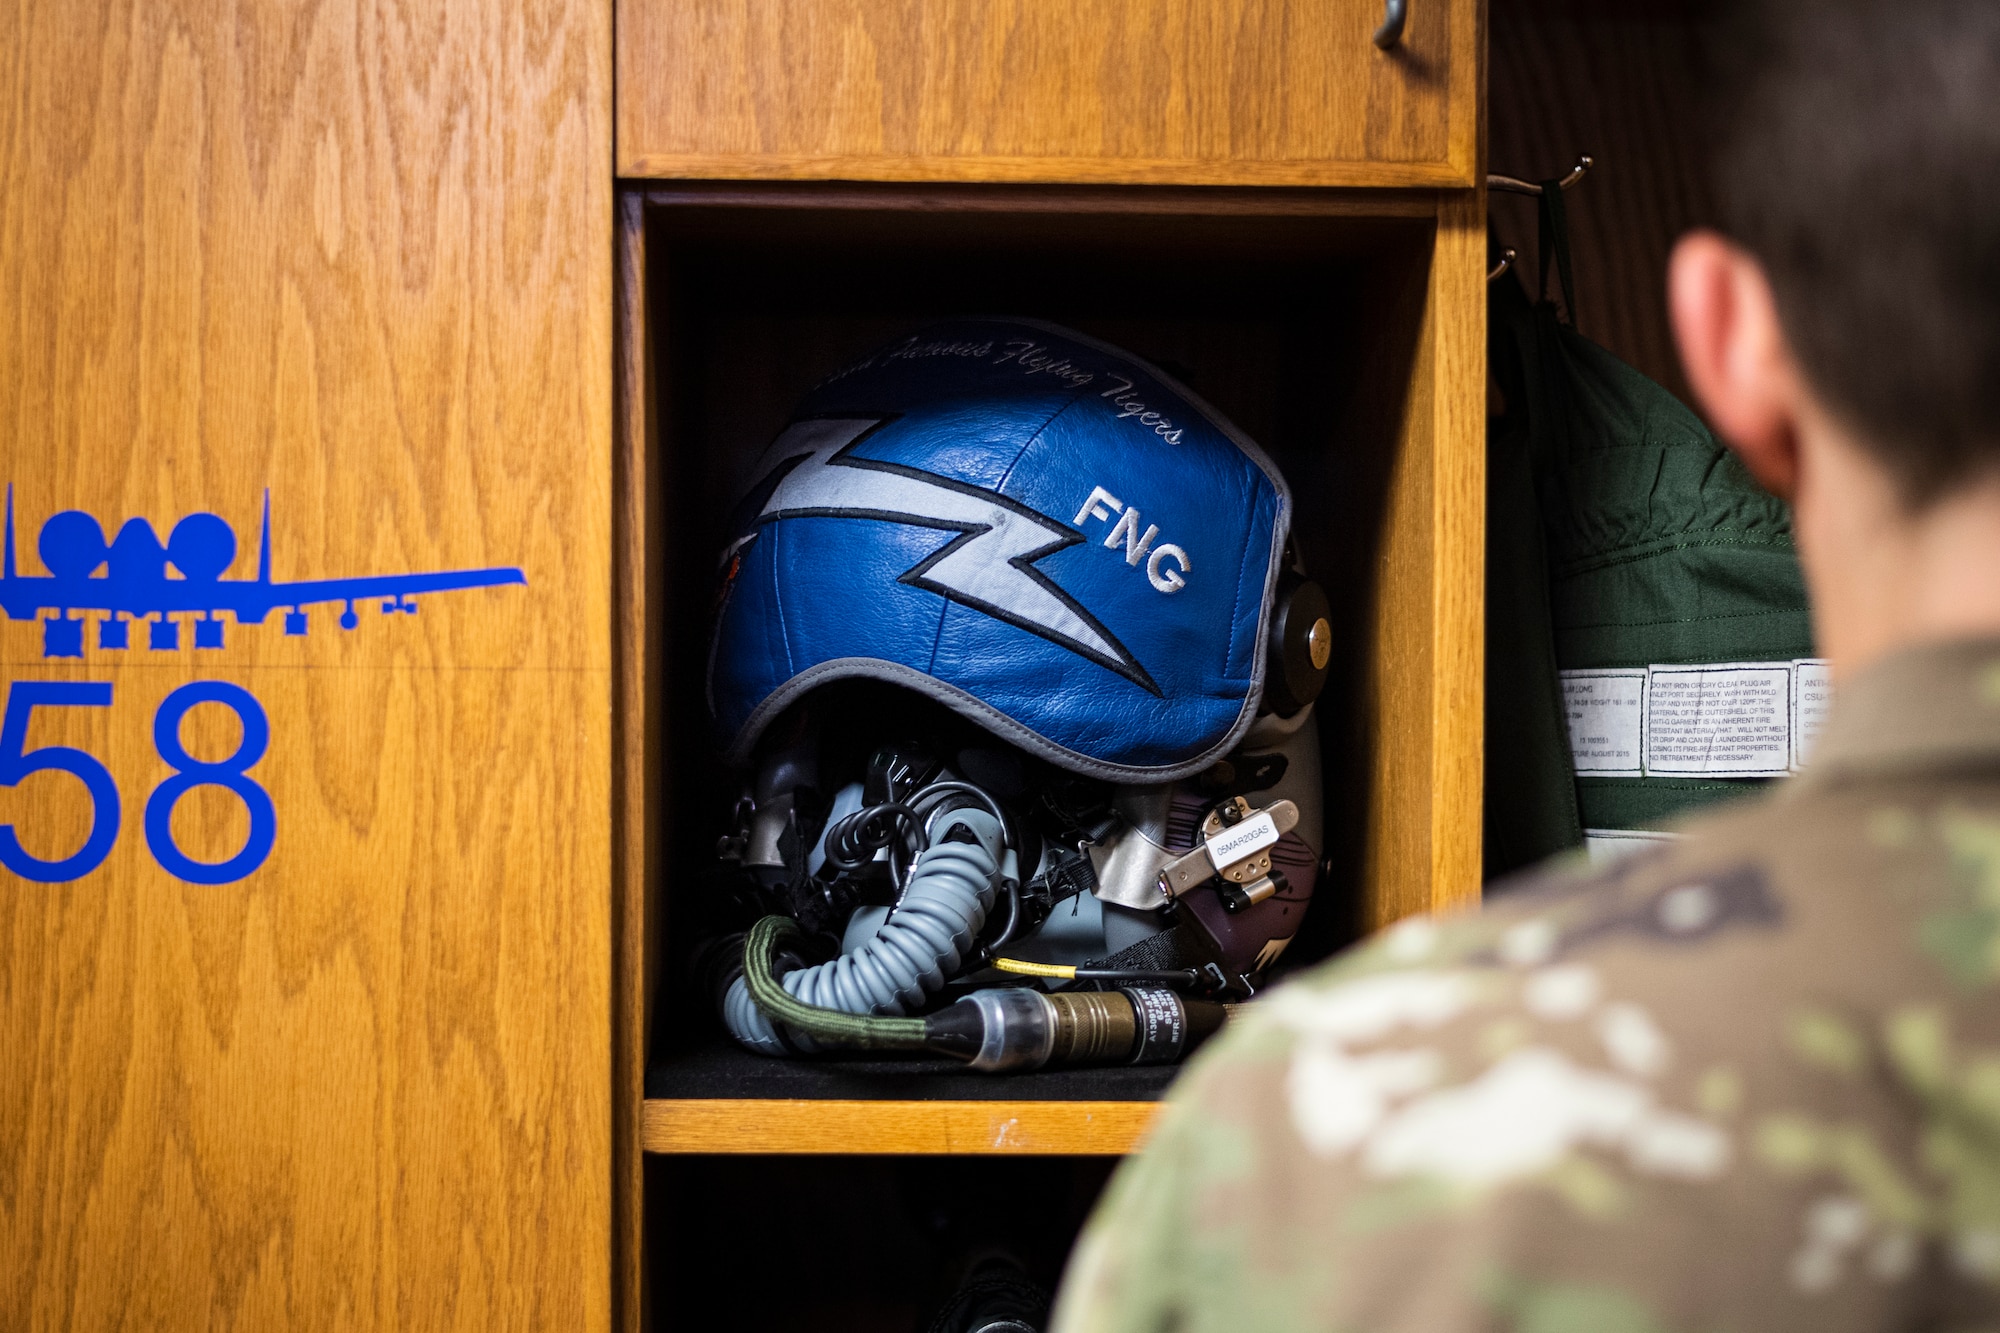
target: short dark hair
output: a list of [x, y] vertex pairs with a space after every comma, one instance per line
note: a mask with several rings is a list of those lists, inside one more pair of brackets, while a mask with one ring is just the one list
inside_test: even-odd
[[1894, 477], [1909, 508], [1920, 511], [1953, 489], [2000, 474], [2000, 5], [1992, 0], [1765, 0], [1741, 6], [1722, 32], [1723, 115], [1715, 165], [1725, 227], [1763, 262], [1773, 284], [1783, 325], [1814, 388]]

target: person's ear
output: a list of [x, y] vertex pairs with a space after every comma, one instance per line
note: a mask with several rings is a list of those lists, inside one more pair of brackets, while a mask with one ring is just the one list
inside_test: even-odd
[[1762, 486], [1789, 501], [1797, 484], [1799, 464], [1797, 433], [1800, 382], [1779, 321], [1775, 298], [1763, 268], [1752, 255], [1715, 232], [1702, 230], [1682, 236], [1673, 253], [1669, 273], [1669, 302], [1675, 334], [1690, 385], [1713, 426]]

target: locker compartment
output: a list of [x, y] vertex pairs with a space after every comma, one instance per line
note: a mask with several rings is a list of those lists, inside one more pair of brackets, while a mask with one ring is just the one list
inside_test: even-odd
[[621, 203], [624, 436], [619, 481], [621, 923], [622, 1084], [637, 1141], [653, 1152], [1119, 1153], [1136, 1141], [1172, 1068], [1085, 1069], [1000, 1078], [907, 1062], [855, 1064], [763, 1059], [734, 1047], [689, 985], [704, 875], [739, 789], [720, 761], [702, 690], [724, 525], [763, 451], [807, 388], [892, 338], [954, 314], [1019, 314], [1066, 325], [1147, 358], [1185, 381], [1261, 445], [1284, 472], [1294, 495], [1294, 532], [1309, 570], [1329, 593], [1337, 648], [1318, 716], [1326, 770], [1326, 855], [1313, 907], [1282, 965], [1306, 965], [1416, 901], [1474, 889], [1476, 838], [1463, 876], [1436, 866], [1457, 853], [1435, 830], [1463, 794], [1437, 780], [1438, 725], [1427, 708], [1462, 627], [1435, 591], [1442, 573], [1476, 557], [1477, 515], [1454, 512], [1462, 492], [1477, 498], [1477, 454], [1440, 429], [1440, 253], [1478, 280], [1477, 264], [1440, 245], [1439, 203], [1431, 197], [1320, 192], [1163, 192], [878, 186], [694, 186], [628, 192]]
[[707, 1333], [856, 1333], [927, 1328], [969, 1272], [1005, 1275], [1030, 1289], [1015, 1298], [1054, 1293], [1072, 1243], [1117, 1162], [1107, 1158], [1035, 1158], [989, 1159], [693, 1156], [653, 1157], [647, 1162], [648, 1191], [682, 1203], [661, 1213], [647, 1235], [648, 1270], [656, 1296], [653, 1325], [662, 1329], [697, 1329]]

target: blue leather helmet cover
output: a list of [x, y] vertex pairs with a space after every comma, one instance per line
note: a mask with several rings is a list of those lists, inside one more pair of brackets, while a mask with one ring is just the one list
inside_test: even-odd
[[856, 676], [891, 681], [939, 700], [1013, 743], [1073, 771], [1121, 782], [1164, 782], [1196, 772], [1230, 750], [1254, 719], [1262, 692], [1267, 618], [1290, 517], [1289, 492], [1268, 458], [1210, 407], [1147, 363], [1069, 330], [1021, 320], [971, 319], [935, 326], [880, 350], [816, 387], [761, 462], [723, 560], [724, 594], [709, 665], [709, 698], [733, 764], [745, 764], [764, 726], [811, 687]]

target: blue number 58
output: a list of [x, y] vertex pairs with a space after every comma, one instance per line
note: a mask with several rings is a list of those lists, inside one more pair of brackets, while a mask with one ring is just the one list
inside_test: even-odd
[[112, 703], [112, 685], [104, 682], [13, 682], [0, 726], [0, 786], [11, 788], [33, 773], [52, 770], [66, 772], [82, 780], [94, 803], [91, 830], [81, 849], [65, 859], [47, 860], [32, 856], [21, 846], [12, 824], [0, 825], [0, 864], [27, 880], [44, 883], [60, 883], [77, 879], [96, 869], [108, 855], [118, 835], [121, 816], [120, 796], [111, 775], [95, 757], [71, 747], [44, 747], [28, 752], [24, 745], [34, 708], [67, 706], [106, 707]]
[[[146, 841], [156, 860], [174, 876], [197, 884], [221, 884], [243, 879], [266, 860], [275, 841], [276, 817], [271, 797], [245, 773], [263, 757], [270, 739], [266, 716], [256, 698], [239, 686], [218, 680], [183, 685], [167, 697], [156, 714], [154, 729], [155, 749], [177, 772], [159, 785], [148, 799], [144, 815]], [[244, 846], [236, 855], [220, 863], [199, 862], [185, 855], [173, 841], [170, 813], [183, 794], [203, 785], [219, 786], [235, 794], [246, 806], [251, 830]], [[237, 712], [243, 735], [236, 754], [218, 762], [205, 762], [192, 759], [180, 742], [179, 726], [189, 710], [201, 702], [218, 702]]]
[[[178, 878], [197, 884], [225, 884], [245, 878], [267, 861], [275, 841], [276, 815], [270, 795], [247, 774], [268, 749], [269, 725], [260, 703], [245, 689], [227, 682], [203, 681], [181, 686], [164, 699], [154, 719], [155, 750], [176, 772], [153, 790], [144, 809], [144, 831], [149, 849], [160, 866]], [[93, 801], [92, 828], [81, 850], [64, 859], [47, 860], [30, 855], [21, 845], [12, 824], [0, 824], [0, 865], [28, 880], [44, 883], [73, 882], [102, 865], [119, 835], [122, 800], [109, 771], [92, 755], [70, 747], [25, 748], [28, 729], [35, 707], [109, 707], [113, 691], [109, 683], [15, 681], [11, 685], [0, 727], [0, 787], [13, 787], [33, 773], [52, 770], [70, 773], [84, 783]], [[222, 787], [242, 800], [249, 818], [249, 834], [240, 852], [219, 863], [197, 861], [183, 853], [173, 839], [171, 815], [180, 798], [200, 786]], [[202, 702], [219, 703], [237, 713], [243, 735], [236, 753], [221, 761], [197, 761], [183, 748], [178, 731], [188, 711]]]

